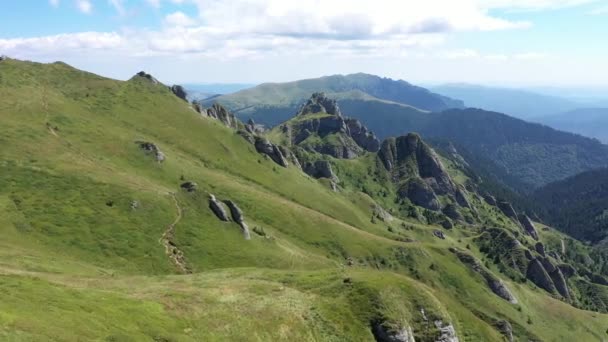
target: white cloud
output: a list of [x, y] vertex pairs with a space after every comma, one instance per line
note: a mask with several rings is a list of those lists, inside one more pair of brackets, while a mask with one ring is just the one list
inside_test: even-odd
[[53, 7], [58, 7], [60, 3], [60, 1], [58, 0], [49, 0], [50, 5]]
[[594, 15], [601, 15], [608, 14], [608, 6], [602, 6], [604, 7], [599, 7], [594, 9], [590, 11], [589, 10], [589, 14]]
[[80, 11], [85, 14], [90, 14], [92, 11], [93, 7], [92, 3], [88, 0], [76, 0], [76, 6], [78, 9]]
[[123, 0], [108, 0], [108, 1], [120, 16], [124, 16], [126, 15], [126, 11], [124, 5]]
[[550, 10], [570, 7], [574, 7], [599, 2], [599, 0], [475, 0], [480, 8], [487, 9], [497, 9], [516, 10], [529, 11]]
[[165, 24], [171, 26], [181, 27], [188, 26], [193, 26], [197, 24], [197, 22], [182, 12], [181, 11], [177, 11], [166, 16], [164, 20]]
[[548, 54], [543, 53], [533, 52], [529, 52], [525, 53], [522, 53], [516, 54], [512, 57], [517, 60], [541, 60], [546, 58]]

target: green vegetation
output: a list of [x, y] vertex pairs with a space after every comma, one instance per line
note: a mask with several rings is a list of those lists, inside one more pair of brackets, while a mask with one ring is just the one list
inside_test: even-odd
[[[400, 211], [407, 204], [395, 202], [395, 191], [386, 173], [379, 173], [374, 153], [351, 160], [331, 161], [341, 181], [338, 193], [294, 167], [282, 168], [256, 152], [252, 145], [218, 121], [200, 115], [165, 87], [138, 76], [124, 83], [85, 73], [58, 62], [47, 65], [10, 60], [0, 61], [0, 115], [2, 119], [0, 167], [0, 339], [9, 341], [136, 340], [177, 341], [260, 341], [277, 340], [360, 341], [373, 340], [372, 325], [382, 322], [394, 329], [411, 328], [416, 341], [433, 341], [440, 335], [433, 320], [452, 325], [461, 340], [496, 341], [502, 338], [496, 327], [497, 320], [509, 321], [518, 340], [601, 340], [606, 334], [608, 315], [580, 310], [527, 282], [512, 279], [479, 248], [486, 232], [483, 222], [513, 234], [517, 227], [494, 208], [472, 195], [479, 222], [446, 230]], [[516, 306], [494, 295], [483, 280], [471, 273], [448, 249], [454, 247], [466, 249], [504, 281], [519, 302]], [[239, 204], [252, 231], [251, 240], [245, 240], [237, 224], [218, 220], [207, 207], [209, 193], [221, 200], [229, 199]], [[181, 274], [165, 253], [161, 238], [171, 224], [176, 230], [171, 242], [181, 251], [192, 274]], [[167, 158], [161, 164], [134, 143], [145, 140], [156, 144]], [[453, 179], [462, 185], [471, 179], [451, 161], [444, 159]], [[395, 215], [391, 222], [372, 219], [377, 203]], [[198, 184], [195, 192], [182, 191], [179, 186], [187, 180]], [[580, 292], [602, 294], [595, 282], [592, 288], [576, 287]], [[432, 234], [440, 229], [447, 237], [441, 240]], [[571, 281], [591, 281], [585, 275]]]

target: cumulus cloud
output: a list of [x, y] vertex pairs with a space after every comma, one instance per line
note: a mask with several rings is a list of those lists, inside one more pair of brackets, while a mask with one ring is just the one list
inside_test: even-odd
[[93, 7], [92, 3], [88, 0], [76, 0], [76, 6], [78, 9], [80, 11], [85, 14], [90, 14], [92, 11]]
[[164, 20], [165, 24], [171, 26], [181, 27], [188, 26], [193, 26], [197, 24], [196, 20], [193, 19], [188, 16], [182, 12], [181, 11], [177, 11], [166, 16]]

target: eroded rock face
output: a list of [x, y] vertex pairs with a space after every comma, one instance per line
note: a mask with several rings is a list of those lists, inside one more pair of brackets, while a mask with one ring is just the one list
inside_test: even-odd
[[[377, 156], [391, 176], [394, 182], [403, 183], [403, 180], [407, 180], [401, 187], [398, 195], [409, 198], [415, 204], [430, 210], [439, 210], [440, 206], [437, 195], [450, 195], [455, 196], [457, 188], [445, 169], [438, 155], [427, 145], [423, 142], [419, 135], [412, 133], [396, 138], [390, 138], [384, 141]], [[470, 204], [467, 199], [462, 196], [463, 204]]]
[[303, 168], [302, 166], [303, 171], [309, 175], [314, 178], [327, 178], [335, 182], [339, 182], [338, 178], [335, 174], [331, 165], [332, 164], [328, 161], [323, 160], [319, 160], [314, 162], [308, 162], [304, 163]]
[[539, 287], [551, 293], [555, 293], [555, 286], [551, 278], [541, 263], [538, 259], [534, 259], [530, 261], [526, 274], [526, 277]]
[[520, 215], [519, 220], [526, 233], [533, 237], [536, 241], [539, 239], [537, 231], [531, 219], [526, 215]]
[[455, 193], [455, 198], [458, 204], [462, 207], [470, 209], [473, 209], [473, 207], [469, 200], [468, 195], [465, 190], [458, 188], [457, 189]]
[[390, 327], [386, 322], [372, 322], [372, 333], [374, 337], [377, 342], [415, 342], [414, 335], [412, 330], [409, 326], [394, 328]]
[[287, 167], [288, 163], [285, 157], [281, 151], [279, 147], [271, 143], [268, 139], [261, 137], [255, 137], [255, 147], [258, 153], [261, 153], [269, 156], [274, 162], [283, 167]]
[[209, 207], [219, 220], [227, 222], [230, 221], [225, 209], [221, 202], [218, 201], [214, 195], [210, 194], [209, 197]]
[[518, 221], [518, 216], [511, 203], [505, 201], [501, 201], [497, 203], [498, 208], [502, 211], [504, 215], [516, 221]]
[[435, 326], [439, 331], [440, 335], [435, 339], [435, 342], [459, 342], [456, 332], [454, 328], [451, 324], [446, 324], [442, 321], [441, 320], [437, 320], [433, 322]]
[[298, 114], [299, 115], [303, 115], [321, 113], [325, 113], [338, 116], [343, 116], [335, 99], [330, 99], [322, 92], [317, 93], [313, 93], [310, 99], [303, 105]]
[[224, 202], [228, 207], [230, 211], [232, 218], [233, 221], [240, 225], [241, 229], [246, 240], [250, 240], [251, 239], [250, 234], [250, 232], [247, 224], [245, 223], [243, 213], [241, 209], [234, 202], [230, 200], [225, 200]]
[[175, 95], [179, 98], [185, 101], [187, 101], [187, 94], [184, 88], [180, 85], [174, 85], [170, 88], [174, 95]]
[[500, 320], [495, 323], [495, 325], [498, 331], [506, 338], [508, 342], [514, 342], [513, 331], [511, 324], [508, 321], [504, 320]]
[[437, 196], [431, 187], [427, 183], [420, 179], [412, 179], [400, 189], [398, 193], [400, 197], [407, 197], [414, 204], [427, 209], [436, 211], [440, 209], [441, 207], [439, 200]]
[[134, 143], [138, 144], [141, 149], [146, 152], [149, 153], [153, 154], [156, 160], [160, 163], [162, 163], [165, 159], [165, 154], [160, 150], [156, 144], [149, 142], [141, 141], [137, 141]]
[[486, 202], [487, 203], [492, 206], [497, 206], [497, 201], [495, 197], [488, 193], [484, 193], [482, 196]]
[[542, 242], [537, 242], [535, 245], [535, 249], [541, 256], [545, 257], [546, 255], [544, 246]]
[[474, 272], [478, 273], [485, 279], [488, 286], [492, 291], [496, 295], [508, 301], [513, 304], [517, 304], [518, 302], [511, 292], [501, 280], [493, 274], [480, 263], [476, 258], [469, 254], [463, 251], [461, 251], [455, 248], [450, 248], [450, 251], [458, 257], [460, 261], [471, 268]]
[[302, 165], [301, 165], [297, 156], [292, 151], [287, 148], [283, 146], [278, 146], [279, 150], [288, 161], [289, 164], [289, 162], [296, 167], [300, 169], [302, 169]]
[[366, 151], [375, 152], [379, 150], [380, 146], [380, 142], [373, 132], [369, 131], [359, 120], [349, 118], [345, 120], [349, 132], [354, 141]]
[[213, 118], [222, 122], [225, 126], [236, 129], [238, 128], [238, 119], [230, 112], [225, 108], [218, 103], [214, 103], [212, 107], [201, 111], [209, 117]]

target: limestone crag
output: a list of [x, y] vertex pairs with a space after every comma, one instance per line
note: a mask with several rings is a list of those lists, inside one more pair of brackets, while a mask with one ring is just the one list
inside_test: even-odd
[[436, 338], [435, 342], [459, 342], [459, 340], [456, 334], [456, 332], [452, 324], [445, 324], [442, 320], [437, 320], [433, 322], [435, 326], [439, 331], [440, 335]]
[[255, 136], [255, 147], [258, 153], [264, 154], [271, 158], [273, 161], [283, 167], [288, 167], [288, 162], [278, 146], [271, 143], [268, 139], [261, 137]]
[[551, 278], [541, 263], [538, 259], [534, 259], [530, 261], [526, 274], [526, 277], [539, 287], [551, 293], [555, 293], [555, 286]]
[[211, 108], [201, 109], [201, 114], [202, 114], [220, 121], [226, 126], [231, 128], [238, 129], [239, 127], [239, 122], [237, 118], [230, 112], [225, 108], [218, 103], [214, 103]]
[[336, 100], [328, 98], [325, 94], [326, 93], [318, 92], [312, 94], [311, 98], [308, 99], [300, 109], [297, 115], [303, 115], [321, 113], [326, 113], [332, 115], [338, 116], [342, 116], [342, 114]]
[[411, 327], [407, 326], [401, 327], [393, 327], [386, 322], [377, 321], [372, 323], [372, 333], [374, 337], [377, 342], [415, 342], [414, 335]]
[[225, 209], [221, 202], [219, 202], [213, 194], [209, 194], [209, 207], [219, 220], [227, 222], [230, 221]]
[[179, 98], [185, 101], [187, 101], [187, 94], [184, 88], [180, 85], [174, 85], [170, 88], [174, 95], [175, 95]]
[[230, 200], [225, 200], [224, 202], [228, 207], [231, 213], [231, 214], [233, 221], [240, 225], [241, 229], [246, 240], [250, 240], [251, 239], [250, 234], [250, 232], [247, 224], [245, 223], [243, 213], [241, 209], [234, 202]]
[[331, 180], [337, 183], [339, 180], [335, 174], [332, 167], [330, 162], [325, 160], [318, 160], [314, 162], [305, 162], [302, 167], [303, 171], [309, 175], [314, 178], [326, 178]]
[[153, 154], [157, 162], [162, 163], [165, 159], [165, 154], [160, 150], [156, 144], [149, 142], [141, 141], [137, 141], [134, 143], [138, 144], [141, 149], [147, 153], [149, 153]]
[[144, 79], [152, 83], [153, 84], [162, 84], [158, 80], [151, 75], [147, 73], [144, 71], [140, 71], [133, 77], [139, 77]]

